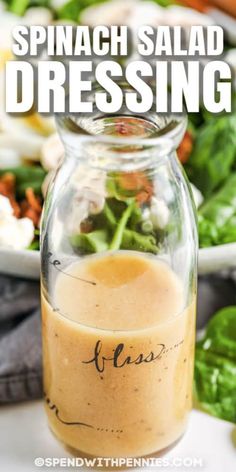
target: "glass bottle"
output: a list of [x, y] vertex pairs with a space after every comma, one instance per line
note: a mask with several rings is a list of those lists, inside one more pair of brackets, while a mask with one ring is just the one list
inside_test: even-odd
[[[48, 191], [43, 214], [41, 241], [41, 270], [44, 382], [45, 405], [50, 428], [63, 443], [77, 451], [93, 456], [132, 457], [149, 455], [172, 446], [184, 434], [191, 406], [194, 350], [197, 261], [197, 235], [195, 213], [186, 177], [176, 155], [176, 149], [182, 139], [186, 125], [185, 117], [159, 116], [153, 111], [144, 115], [131, 116], [125, 106], [117, 114], [105, 116], [95, 109], [93, 115], [58, 116], [58, 126], [65, 150], [65, 157]], [[126, 94], [131, 91], [127, 85]]]

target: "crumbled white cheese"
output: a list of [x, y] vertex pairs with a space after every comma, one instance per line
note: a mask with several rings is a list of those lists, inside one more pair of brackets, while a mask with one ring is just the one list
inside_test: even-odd
[[64, 148], [59, 136], [57, 133], [54, 133], [43, 142], [41, 149], [41, 155], [40, 157], [41, 163], [45, 170], [49, 171], [52, 170], [56, 169], [63, 158], [64, 156]]
[[38, 159], [42, 145], [44, 142], [45, 138], [33, 132], [26, 130], [23, 131], [15, 125], [12, 123], [12, 127], [3, 132], [0, 133], [0, 150], [5, 149], [10, 149], [13, 151], [15, 151], [22, 157], [28, 158], [32, 160], [38, 160]]
[[79, 195], [85, 189], [89, 189], [105, 197], [106, 193], [106, 172], [103, 170], [89, 168], [83, 165], [79, 165], [73, 176], [73, 185], [78, 189]]
[[200, 208], [199, 207], [202, 203], [204, 199], [202, 194], [198, 188], [197, 188], [191, 183], [190, 185], [192, 190], [193, 198], [194, 202], [196, 206], [196, 208]]
[[76, 233], [80, 232], [80, 226], [82, 222], [83, 221], [88, 217], [89, 213], [89, 203], [87, 200], [83, 199], [83, 200], [73, 202], [71, 210], [68, 216], [67, 225], [67, 226], [69, 233]]
[[150, 210], [149, 208], [145, 208], [143, 211], [142, 216], [143, 221], [147, 221], [150, 220]]
[[165, 24], [172, 26], [178, 25], [183, 27], [188, 31], [191, 26], [199, 25], [206, 26], [214, 24], [214, 22], [211, 17], [204, 13], [204, 14], [196, 11], [194, 9], [178, 5], [173, 5], [165, 9], [165, 20], [166, 20]]
[[150, 215], [150, 219], [153, 224], [154, 227], [162, 229], [166, 226], [169, 220], [169, 210], [164, 200], [154, 197], [153, 196], [151, 200]]
[[93, 27], [101, 24], [110, 25], [128, 25], [131, 29], [135, 30], [142, 25], [149, 25], [154, 26], [165, 25], [170, 26], [179, 25], [184, 27], [188, 30], [193, 25], [198, 25], [200, 24], [205, 26], [215, 23], [208, 15], [197, 12], [193, 9], [177, 5], [164, 8], [152, 1], [148, 1], [144, 2], [139, 0], [114, 0], [109, 2], [106, 2], [88, 7], [82, 12], [81, 17], [82, 23]]
[[136, 0], [124, 0], [114, 1], [113, 1], [92, 5], [83, 10], [80, 16], [81, 24], [92, 26], [92, 27], [103, 24], [109, 26], [116, 24], [117, 25], [123, 25], [127, 24], [127, 19], [132, 15], [137, 4]]
[[105, 204], [105, 198], [103, 194], [99, 193], [88, 188], [87, 190], [85, 187], [84, 192], [84, 197], [89, 203], [89, 213], [95, 215], [95, 214], [99, 214], [103, 209]]
[[13, 209], [8, 198], [0, 195], [0, 247], [3, 247], [15, 249], [25, 249], [30, 245], [33, 240], [34, 236], [34, 226], [32, 221], [28, 218], [24, 218], [18, 219], [13, 216]]
[[51, 0], [50, 5], [54, 10], [58, 10], [59, 9], [65, 5], [65, 0]]
[[105, 203], [105, 197], [93, 190], [88, 188], [84, 188], [80, 190], [82, 191], [78, 191], [75, 199], [73, 203], [72, 210], [69, 216], [68, 223], [68, 227], [69, 231], [73, 233], [75, 232], [79, 232], [81, 223], [90, 215], [99, 214], [103, 210]]
[[79, 166], [73, 178], [73, 183], [77, 189], [76, 198], [77, 203], [79, 202], [86, 201], [88, 204], [88, 212], [92, 214], [98, 214], [103, 210], [105, 202], [106, 192], [106, 174], [103, 170], [93, 169], [88, 170], [87, 166]]
[[68, 221], [67, 225], [69, 232], [74, 233], [80, 231], [81, 222], [86, 219], [90, 215], [94, 215], [102, 212], [105, 204], [106, 192], [106, 174], [103, 170], [93, 169], [88, 169], [86, 166], [80, 165], [74, 174], [72, 182], [76, 192], [71, 211], [68, 216]]
[[21, 164], [21, 158], [19, 153], [16, 149], [12, 149], [8, 147], [4, 148], [1, 148], [0, 146], [0, 168], [6, 168], [18, 166]]
[[46, 26], [50, 24], [52, 22], [53, 18], [53, 17], [52, 13], [48, 8], [42, 7], [35, 6], [37, 7], [32, 7], [27, 10], [24, 16], [24, 24], [29, 25], [36, 25], [40, 24], [42, 26]]
[[0, 221], [9, 216], [13, 215], [13, 209], [10, 203], [10, 200], [6, 197], [2, 195], [0, 195]]

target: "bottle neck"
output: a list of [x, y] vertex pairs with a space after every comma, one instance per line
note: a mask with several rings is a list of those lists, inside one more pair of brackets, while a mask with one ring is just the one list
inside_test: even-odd
[[67, 160], [72, 159], [90, 167], [98, 168], [109, 171], [132, 171], [156, 167], [163, 163], [175, 151], [168, 141], [163, 147], [151, 146], [143, 146], [135, 144], [129, 145], [113, 143], [111, 144], [81, 139], [79, 138], [76, 146], [72, 143], [64, 139], [65, 155]]

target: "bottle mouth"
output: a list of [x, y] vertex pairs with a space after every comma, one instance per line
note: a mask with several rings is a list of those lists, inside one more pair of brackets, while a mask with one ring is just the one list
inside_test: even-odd
[[[183, 137], [187, 123], [187, 119], [185, 114], [158, 114], [156, 111], [156, 103], [154, 102], [151, 110], [145, 113], [133, 114], [128, 110], [125, 103], [117, 113], [105, 114], [98, 110], [96, 106], [95, 93], [104, 90], [95, 86], [91, 92], [85, 92], [82, 99], [93, 103], [93, 113], [57, 114], [57, 123], [59, 128], [59, 132], [64, 143], [72, 149], [78, 147], [78, 138], [80, 142], [108, 146], [112, 152], [123, 152], [124, 154], [144, 151], [154, 147], [160, 153], [166, 153], [177, 148]], [[124, 96], [129, 93], [134, 92], [134, 90], [130, 85], [124, 84], [119, 84], [123, 91]]]

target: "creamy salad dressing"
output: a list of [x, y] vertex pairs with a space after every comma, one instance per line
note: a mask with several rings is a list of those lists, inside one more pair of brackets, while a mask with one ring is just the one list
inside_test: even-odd
[[188, 413], [191, 407], [191, 399], [195, 318], [195, 299], [185, 308], [182, 283], [167, 265], [157, 259], [129, 252], [118, 252], [110, 255], [89, 257], [68, 267], [65, 272], [59, 274], [55, 283], [54, 297], [50, 305], [42, 295], [44, 383], [46, 406], [50, 426], [59, 439], [74, 449], [96, 456], [138, 456], [150, 454], [163, 449], [175, 442], [184, 433]]

